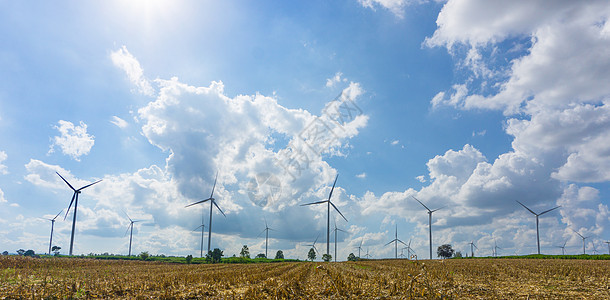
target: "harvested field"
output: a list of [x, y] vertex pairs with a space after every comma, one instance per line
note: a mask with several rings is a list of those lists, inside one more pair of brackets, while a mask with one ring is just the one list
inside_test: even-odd
[[610, 260], [546, 260], [524, 259], [480, 259], [433, 261], [379, 260], [334, 263], [306, 262], [246, 264], [209, 264], [193, 265], [138, 261], [115, 261], [68, 258], [49, 258], [39, 259], [4, 255], [0, 260], [0, 299], [25, 298], [205, 298], [245, 299], [260, 298], [371, 298], [392, 299], [425, 298], [438, 299], [442, 298], [459, 299], [493, 298], [508, 299], [610, 299]]

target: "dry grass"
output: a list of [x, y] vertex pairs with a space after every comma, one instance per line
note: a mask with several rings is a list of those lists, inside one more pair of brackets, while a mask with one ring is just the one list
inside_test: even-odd
[[443, 299], [610, 299], [610, 261], [507, 259], [500, 260], [482, 259], [435, 261], [384, 260], [335, 263], [296, 263], [189, 265], [134, 261], [104, 261], [88, 259], [60, 258], [38, 259], [13, 256], [0, 257], [0, 299], [25, 298], [220, 298], [228, 299], [279, 298], [358, 298], [401, 299], [418, 298]]

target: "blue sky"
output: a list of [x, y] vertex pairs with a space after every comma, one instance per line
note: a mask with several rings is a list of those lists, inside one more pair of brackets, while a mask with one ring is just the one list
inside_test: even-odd
[[[327, 198], [335, 176], [340, 174], [332, 200], [350, 222], [337, 218], [337, 225], [349, 232], [339, 236], [339, 259], [344, 259], [361, 241], [374, 257], [393, 257], [393, 247], [383, 245], [393, 239], [396, 224], [400, 240], [410, 240], [418, 256], [428, 258], [427, 215], [412, 195], [433, 208], [448, 206], [433, 214], [433, 247], [446, 243], [465, 253], [473, 240], [483, 255], [490, 255], [495, 240], [504, 255], [536, 252], [534, 217], [514, 201], [519, 200], [537, 212], [559, 205], [563, 207], [540, 218], [541, 246], [543, 253], [559, 253], [566, 240], [568, 253], [579, 253], [583, 243], [572, 229], [588, 237], [587, 252], [604, 249], [610, 223], [608, 204], [610, 172], [610, 112], [608, 108], [610, 69], [610, 10], [605, 1], [590, 1], [584, 4], [567, 1], [405, 1], [350, 0], [297, 3], [221, 1], [157, 1], [29, 2], [1, 2], [0, 22], [3, 40], [0, 49], [0, 240], [1, 250], [34, 249], [38, 254], [47, 251], [50, 222], [45, 220], [66, 209], [72, 193], [54, 172], [62, 173], [74, 186], [104, 179], [80, 195], [74, 253], [127, 253], [127, 217], [146, 221], [135, 225], [133, 252], [173, 255], [198, 254], [199, 236], [191, 230], [201, 223], [202, 207], [183, 207], [209, 195], [216, 171], [219, 175], [215, 196], [226, 217], [214, 212], [212, 246], [224, 249], [227, 255], [237, 254], [244, 243], [256, 254], [265, 250], [260, 234], [266, 218], [271, 228], [270, 252], [282, 249], [288, 257], [305, 258], [309, 244], [319, 235], [322, 250], [326, 231], [326, 207], [302, 207], [298, 205]], [[56, 223], [54, 242], [68, 252], [72, 211]], [[279, 192], [269, 189], [269, 181], [281, 187]]]

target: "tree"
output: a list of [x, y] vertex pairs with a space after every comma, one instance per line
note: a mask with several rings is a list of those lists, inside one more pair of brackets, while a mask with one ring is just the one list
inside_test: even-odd
[[316, 253], [314, 248], [313, 247], [309, 250], [308, 255], [308, 259], [312, 260], [311, 261], [315, 260], [316, 256]]
[[454, 257], [458, 258], [462, 258], [463, 256], [461, 252], [462, 251], [456, 251], [454, 255]]
[[4, 251], [3, 253], [2, 251], [2, 255], [6, 255], [5, 256], [9, 254], [8, 251]]
[[255, 258], [266, 258], [264, 253], [260, 253], [258, 254], [257, 254]]
[[284, 255], [282, 250], [278, 250], [275, 256], [275, 259], [284, 259]]
[[215, 248], [213, 251], [209, 251], [207, 255], [206, 256], [206, 260], [210, 261], [210, 259], [212, 263], [216, 263], [220, 262], [223, 255], [223, 250], [222, 252], [219, 248]]
[[450, 244], [444, 244], [440, 246], [439, 246], [437, 250], [437, 255], [438, 257], [447, 258], [451, 258], [453, 255], [455, 251]]
[[139, 255], [142, 260], [147, 260], [149, 256], [149, 254], [146, 250], [145, 252], [141, 252]]
[[322, 261], [328, 262], [332, 260], [332, 255], [328, 254], [323, 254], [322, 259], [324, 260]]
[[24, 249], [19, 249], [18, 251], [17, 249], [17, 254], [21, 256], [24, 255], [25, 251]]
[[187, 264], [191, 264], [193, 257], [193, 256], [189, 254], [189, 256], [188, 254], [185, 258]]
[[241, 250], [240, 255], [240, 257], [244, 258], [248, 258], [249, 260], [250, 256], [250, 253], [247, 245], [244, 245]]
[[22, 255], [32, 257], [36, 256], [35, 251], [30, 249], [26, 251], [24, 251], [26, 252]]
[[348, 256], [347, 260], [350, 261], [357, 261], [358, 258], [352, 253], [351, 252]]
[[52, 249], [52, 253], [53, 251], [55, 256], [59, 256], [59, 255], [61, 248], [62, 247], [57, 246], [53, 246]]

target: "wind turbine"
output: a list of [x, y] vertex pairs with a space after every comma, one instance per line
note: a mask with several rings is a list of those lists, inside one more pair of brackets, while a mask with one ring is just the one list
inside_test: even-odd
[[501, 247], [497, 246], [496, 241], [494, 238], [494, 249], [493, 253], [494, 251], [494, 256], [497, 257], [497, 249], [502, 249]]
[[308, 244], [305, 246], [312, 247], [309, 249], [313, 248], [315, 252], [319, 254], [319, 252], [315, 246], [316, 243], [319, 237], [319, 235], [318, 235], [312, 244]]
[[537, 246], [538, 254], [542, 254], [540, 252], [539, 230], [539, 216], [561, 207], [562, 206], [558, 206], [548, 210], [542, 212], [538, 214], [536, 213], [520, 202], [519, 201], [515, 201], [517, 202], [531, 213], [536, 216], [536, 220], [537, 238]]
[[[357, 248], [358, 250], [358, 254], [359, 252], [358, 258], [362, 257], [360, 256], [360, 252], [362, 248], [361, 245], [362, 247], [363, 241], [363, 236], [361, 239], [361, 242]], [[610, 248], [610, 243], [609, 245], [609, 250]]]
[[201, 239], [200, 257], [203, 258], [203, 250], [204, 236], [205, 224], [204, 226], [203, 221], [202, 219], [202, 224], [197, 227], [194, 229], [192, 230], [194, 231], [199, 230], [197, 229], [201, 228]]
[[265, 253], [265, 258], [268, 258], [267, 254], [268, 248], [268, 231], [273, 229], [268, 227], [266, 219], [265, 220], [265, 229], [257, 236], [259, 236], [264, 232], [266, 232], [266, 236]]
[[412, 239], [410, 239], [408, 244], [407, 247], [403, 248], [404, 249], [406, 248], [408, 251], [408, 258], [410, 259], [412, 254], [410, 253], [415, 253], [411, 247], [410, 247]]
[[395, 239], [391, 241], [384, 245], [385, 247], [393, 242], [395, 243], [395, 256], [396, 260], [398, 258], [397, 249], [397, 243], [399, 242], [405, 245], [405, 246], [409, 246], [408, 245], [404, 243], [404, 242], [397, 238], [397, 225], [396, 223], [395, 235]]
[[608, 244], [608, 253], [610, 256], [610, 241], [605, 241], [604, 243]]
[[52, 225], [51, 228], [50, 239], [49, 246], [49, 250], [48, 254], [51, 255], [52, 240], [53, 238], [54, 223], [56, 219], [61, 213], [64, 210], [62, 209], [54, 218], [50, 219], [45, 219], [51, 221]]
[[582, 238], [583, 242], [583, 254], [586, 254], [585, 247], [585, 239], [589, 238], [589, 236], [585, 237], [573, 229], [570, 229], [573, 231]]
[[333, 186], [329, 194], [328, 200], [324, 200], [305, 204], [300, 205], [305, 206], [318, 204], [327, 203], [327, 246], [326, 252], [327, 256], [329, 254], [330, 234], [330, 208], [331, 206], [345, 219], [347, 223], [348, 221], [339, 210], [331, 201], [331, 197], [334, 190], [335, 185], [338, 178], [338, 173], [333, 184]]
[[366, 258], [368, 258], [372, 256], [370, 255], [369, 254], [369, 250], [367, 247], [367, 251], [365, 255], [363, 256]]
[[592, 242], [593, 250], [593, 254], [596, 255], [598, 251], [597, 252], [595, 244], [596, 243]]
[[406, 249], [406, 247], [402, 248], [401, 247], [401, 252], [399, 256], [399, 257], [404, 258], [405, 257], [404, 253], [404, 249]]
[[195, 205], [206, 202], [206, 201], [210, 201], [210, 213], [208, 231], [208, 254], [211, 250], [211, 239], [212, 219], [212, 212], [213, 206], [216, 206], [217, 208], [222, 214], [226, 219], [226, 215], [224, 213], [216, 203], [215, 198], [213, 198], [215, 187], [217, 180], [218, 173], [216, 173], [216, 175], [211, 195], [209, 198], [193, 203], [186, 206], [184, 207], [189, 207]]
[[76, 219], [77, 213], [78, 195], [80, 194], [82, 190], [99, 182], [103, 180], [101, 180], [91, 183], [82, 187], [78, 189], [76, 189], [64, 178], [57, 172], [56, 172], [59, 177], [74, 191], [73, 196], [64, 218], [64, 220], [65, 220], [69, 212], [73, 202], [74, 204], [74, 209], [71, 235], [69, 255], [72, 256], [73, 250], [73, 245], [75, 230]]
[[130, 225], [129, 225], [125, 234], [126, 235], [128, 231], [132, 231], [130, 233], [129, 252], [128, 256], [131, 256], [132, 241], [132, 237], [133, 231], [134, 223], [139, 222], [141, 221], [139, 220], [132, 220], [126, 212], [124, 212], [126, 216], [127, 216], [130, 221]]
[[565, 255], [565, 247], [567, 243], [567, 240], [566, 240], [563, 245], [564, 246], [555, 246], [562, 249], [562, 255]]
[[478, 248], [474, 243], [472, 240], [471, 243], [469, 243], [471, 246], [471, 257], [474, 257], [474, 249], [475, 247], [478, 251]]
[[340, 231], [346, 233], [348, 232], [344, 230], [338, 228], [336, 224], [336, 219], [334, 222], [334, 230], [333, 228], [334, 236], [334, 244], [335, 250], [334, 248], [335, 261], [336, 263], [337, 257], [337, 232]]
[[434, 210], [431, 210], [420, 201], [416, 198], [413, 195], [412, 198], [413, 198], [418, 202], [428, 211], [429, 217], [429, 237], [430, 251], [430, 259], [432, 259], [432, 234], [431, 227], [432, 213], [439, 210], [444, 207], [442, 207]]

